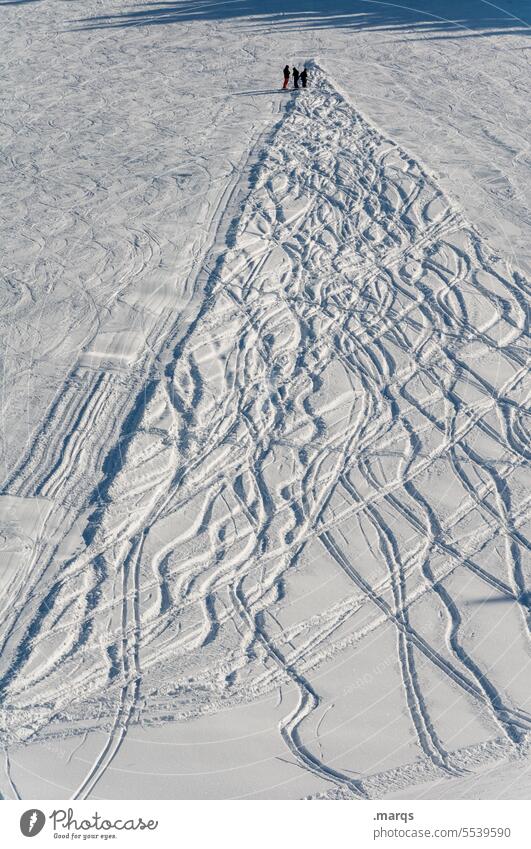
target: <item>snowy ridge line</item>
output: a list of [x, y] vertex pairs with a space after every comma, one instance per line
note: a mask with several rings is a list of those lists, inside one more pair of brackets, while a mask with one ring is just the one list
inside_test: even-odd
[[[38, 479], [44, 474], [49, 478], [55, 471], [47, 469], [53, 461], [58, 467], [63, 463], [68, 443], [73, 439], [78, 442], [81, 436], [87, 438], [88, 425], [80, 421], [88, 405], [100, 404], [99, 388], [103, 382], [116, 381], [114, 375], [105, 368], [92, 370], [76, 363], [52, 403], [33, 442], [17, 467], [2, 485], [2, 493], [14, 492], [23, 496], [43, 491], [48, 481]], [[240, 184], [241, 175], [245, 170], [247, 155], [239, 166], [233, 168], [233, 179], [229, 181], [211, 214], [211, 223], [207, 230], [214, 229], [214, 236], [210, 237], [208, 248], [216, 257], [219, 251], [213, 250], [213, 244], [217, 236], [220, 218], [224, 213], [234, 190], [242, 191]], [[196, 260], [184, 287], [194, 292], [201, 289], [196, 279], [205, 272], [199, 256], [199, 266]], [[165, 347], [171, 348], [182, 329], [174, 320], [171, 335], [164, 334]], [[127, 391], [131, 395], [131, 372], [128, 372]], [[86, 391], [80, 393], [80, 388], [84, 383], [88, 383]], [[140, 363], [137, 372], [142, 375], [144, 364]], [[122, 416], [116, 411], [114, 417], [118, 422]], [[140, 396], [146, 392], [143, 385], [140, 390]], [[113, 440], [99, 437], [103, 443]], [[30, 464], [32, 469], [29, 473], [25, 470]], [[111, 391], [116, 394], [116, 382]], [[70, 421], [69, 416], [75, 416], [76, 420]], [[93, 458], [88, 451], [88, 461]], [[68, 426], [76, 433], [69, 433]], [[115, 296], [108, 298], [109, 304]], [[114, 416], [108, 415], [109, 422]], [[58, 422], [66, 422], [62, 427]]]
[[[64, 507], [52, 539], [42, 544], [34, 577], [19, 589], [4, 639], [0, 689], [10, 714], [7, 742], [76, 732], [82, 722], [106, 730], [106, 741], [74, 795], [90, 798], [134, 723], [189, 718], [250, 701], [285, 685], [295, 692], [295, 703], [279, 723], [279, 736], [298, 765], [342, 792], [361, 798], [376, 795], [374, 774], [408, 782], [427, 774], [458, 776], [473, 767], [463, 753], [482, 738], [487, 751], [502, 734], [507, 751], [522, 752], [531, 717], [516, 678], [502, 665], [487, 665], [482, 645], [490, 636], [477, 592], [504, 603], [504, 624], [511, 636], [511, 664], [523, 669], [530, 659], [525, 483], [527, 322], [525, 282], [489, 250], [418, 163], [367, 123], [313, 66], [312, 88], [294, 95], [247, 181], [241, 164], [211, 220], [209, 253], [187, 283], [188, 305], [128, 394], [123, 374], [90, 372], [76, 403], [68, 390], [53, 410], [48, 430], [25, 460], [12, 491], [48, 497]], [[387, 769], [366, 759], [363, 722], [347, 726], [336, 703], [346, 703], [348, 716], [368, 718], [362, 691], [339, 677], [337, 695], [328, 696], [325, 674], [351, 651], [356, 678], [374, 665], [374, 650], [381, 642], [392, 661], [384, 674], [369, 676], [375, 707], [392, 680], [398, 727], [382, 737]], [[456, 743], [448, 729], [438, 690], [467, 717]], [[394, 753], [397, 738], [408, 740], [408, 764]]]
[[[86, 798], [119, 749], [124, 738], [138, 702], [141, 677], [139, 650], [139, 640], [141, 636], [141, 623], [139, 597], [140, 562], [147, 529], [143, 528], [133, 539], [131, 548], [124, 564], [124, 581], [122, 601], [122, 631], [123, 635], [122, 660], [122, 679], [124, 683], [120, 696], [119, 705], [110, 735], [103, 749], [86, 778], [74, 794], [72, 798]], [[224, 217], [231, 215], [235, 203], [234, 194], [241, 190], [241, 180], [245, 170], [245, 164], [233, 172], [240, 179], [229, 183], [212, 216], [214, 234], [211, 240], [210, 252], [216, 256], [216, 244]], [[170, 389], [173, 377], [172, 365], [179, 360], [181, 347], [200, 319], [202, 307], [173, 351], [173, 361], [166, 365], [165, 372], [167, 397], [174, 405], [177, 411], [181, 412], [179, 403]], [[164, 510], [166, 503], [180, 486], [184, 471], [178, 470], [171, 481], [169, 493], [164, 492], [162, 504], [157, 504], [152, 512], [151, 522], [156, 521], [157, 515]], [[203, 305], [208, 302], [210, 295], [209, 279], [215, 284], [215, 269], [200, 288], [204, 295]], [[128, 624], [130, 613], [130, 604], [128, 600], [131, 594], [135, 625], [132, 634]], [[133, 587], [132, 593], [128, 591], [129, 573], [127, 565], [133, 559], [135, 567], [130, 570]], [[95, 524], [99, 524], [104, 511], [98, 508]], [[176, 344], [171, 336], [165, 345], [166, 349]], [[147, 408], [151, 395], [151, 391], [144, 403]], [[133, 665], [129, 660], [129, 653], [133, 654]], [[157, 388], [154, 381], [151, 385], [154, 392]], [[203, 266], [208, 270], [208, 258]], [[196, 279], [194, 290], [199, 286]], [[134, 666], [134, 674], [132, 679], [131, 670]]]

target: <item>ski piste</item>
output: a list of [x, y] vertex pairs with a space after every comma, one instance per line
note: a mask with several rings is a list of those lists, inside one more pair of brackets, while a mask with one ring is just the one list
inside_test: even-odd
[[[145, 792], [147, 771], [154, 796], [207, 795], [266, 797], [378, 798], [434, 785], [471, 795], [491, 769], [516, 770], [527, 761], [528, 689], [526, 350], [527, 269], [511, 182], [521, 173], [524, 143], [504, 135], [504, 124], [516, 127], [517, 99], [505, 105], [509, 118], [485, 126], [499, 148], [495, 175], [487, 171], [484, 132], [466, 135], [481, 164], [465, 159], [456, 127], [464, 127], [464, 101], [441, 72], [451, 46], [415, 41], [408, 48], [430, 85], [429, 104], [409, 85], [407, 63], [382, 42], [377, 65], [363, 36], [356, 41], [366, 76], [342, 74], [339, 48], [312, 65], [305, 95], [283, 99], [275, 89], [287, 46], [265, 83], [224, 94], [230, 53], [222, 39], [187, 76], [166, 73], [178, 55], [165, 27], [117, 29], [55, 34], [44, 4], [33, 4], [35, 48], [72, 49], [71, 76], [57, 83], [62, 54], [48, 64], [56, 104], [30, 57], [17, 71], [22, 82], [31, 70], [35, 85], [19, 93], [18, 137], [7, 148], [20, 215], [10, 215], [10, 284], [2, 290], [6, 346], [3, 434], [6, 470], [1, 499], [3, 552], [1, 689], [6, 753], [0, 793], [34, 798], [61, 771], [64, 792], [81, 799]], [[520, 66], [518, 52], [494, 51], [500, 72], [488, 92], [493, 103]], [[485, 187], [485, 207], [447, 188], [458, 166]], [[485, 224], [490, 196], [508, 198], [498, 205], [513, 239], [510, 252]], [[469, 109], [487, 117], [483, 84]], [[449, 117], [444, 134], [437, 122], [446, 102]], [[13, 417], [24, 423], [16, 444]], [[495, 51], [485, 38], [474, 50]], [[217, 72], [216, 87], [198, 97]]]

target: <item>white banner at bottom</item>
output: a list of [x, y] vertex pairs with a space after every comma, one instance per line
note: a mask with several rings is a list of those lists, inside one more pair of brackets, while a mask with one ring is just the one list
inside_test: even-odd
[[487, 847], [494, 846], [523, 849], [531, 844], [529, 836], [529, 803], [524, 801], [425, 801], [421, 802], [339, 801], [302, 802], [292, 801], [166, 801], [139, 800], [117, 801], [43, 801], [4, 801], [0, 807], [0, 822], [3, 845], [7, 847], [29, 846], [42, 847], [78, 844], [100, 846], [104, 844], [118, 847], [141, 846], [229, 847], [233, 849], [272, 849], [303, 846], [307, 849], [320, 848], [339, 843], [347, 847], [393, 846], [428, 847]]

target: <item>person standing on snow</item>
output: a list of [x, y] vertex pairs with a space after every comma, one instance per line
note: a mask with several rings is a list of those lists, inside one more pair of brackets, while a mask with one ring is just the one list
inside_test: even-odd
[[292, 72], [293, 76], [293, 80], [294, 88], [298, 90], [298, 83], [300, 74], [299, 73], [298, 69], [294, 66]]
[[283, 73], [284, 77], [283, 88], [284, 90], [287, 89], [289, 81], [290, 73], [290, 69], [288, 65], [287, 64], [284, 68]]
[[300, 74], [300, 78], [302, 85], [303, 89], [307, 87], [307, 70], [305, 67], [302, 72]]

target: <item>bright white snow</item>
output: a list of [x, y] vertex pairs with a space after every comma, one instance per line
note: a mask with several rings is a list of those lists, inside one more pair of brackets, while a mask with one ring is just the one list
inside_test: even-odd
[[[418, 2], [419, 11], [377, 2], [312, 5], [78, 3], [2, 2], [2, 140], [2, 412], [0, 728], [5, 755], [0, 791], [4, 797], [330, 798], [507, 796], [529, 767], [527, 735], [531, 724], [527, 329], [529, 268], [528, 28], [524, 3]], [[284, 63], [310, 66], [310, 88], [297, 94], [278, 91]]]

